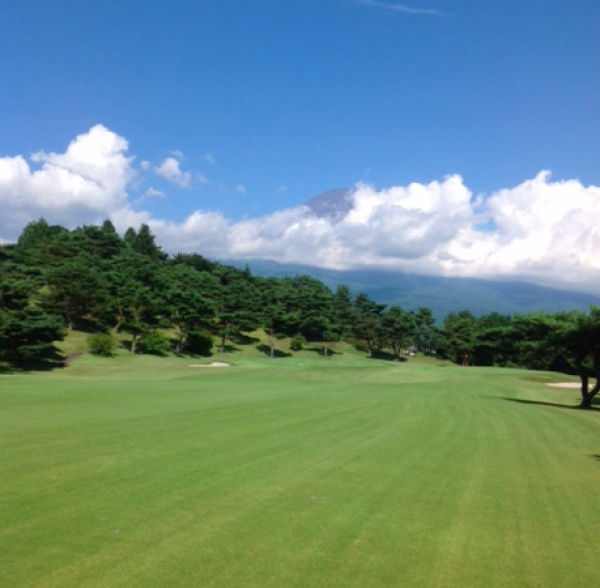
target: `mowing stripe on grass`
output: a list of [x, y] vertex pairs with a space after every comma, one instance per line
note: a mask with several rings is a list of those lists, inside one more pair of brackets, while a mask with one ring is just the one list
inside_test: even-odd
[[202, 587], [379, 587], [383, 586], [596, 587], [600, 579], [592, 549], [600, 522], [597, 510], [600, 482], [599, 413], [569, 409], [576, 399], [574, 392], [550, 389], [524, 371], [441, 368], [429, 365], [338, 364], [314, 361], [299, 366], [290, 362], [261, 363], [210, 373], [189, 373], [172, 366], [159, 379], [133, 378], [113, 370], [106, 379], [63, 374], [0, 380], [0, 517], [0, 584], [17, 588]]

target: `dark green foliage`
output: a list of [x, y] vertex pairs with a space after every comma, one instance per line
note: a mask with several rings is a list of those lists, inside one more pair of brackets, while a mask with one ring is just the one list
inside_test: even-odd
[[76, 259], [68, 261], [49, 270], [46, 275], [49, 292], [44, 298], [43, 303], [45, 308], [64, 317], [65, 324], [70, 328], [77, 324], [88, 323], [97, 324], [100, 319], [103, 305], [107, 295], [101, 272], [88, 260], [83, 255]]
[[199, 254], [195, 253], [177, 253], [170, 262], [173, 264], [181, 264], [192, 268], [200, 272], [210, 272], [218, 265]]
[[145, 354], [163, 356], [167, 355], [171, 350], [171, 344], [169, 338], [159, 331], [153, 331], [140, 336], [138, 349]]
[[445, 317], [442, 329], [443, 336], [438, 342], [438, 352], [441, 356], [460, 364], [464, 361], [469, 361], [473, 364], [474, 362], [472, 357], [468, 357], [472, 353], [475, 342], [475, 335], [476, 319], [467, 309], [456, 313], [452, 312]]
[[402, 349], [414, 346], [417, 334], [417, 327], [415, 315], [411, 312], [404, 311], [398, 306], [392, 305], [381, 314], [378, 330], [378, 340], [384, 345], [392, 348], [393, 356], [396, 361], [399, 360], [399, 356]]
[[88, 350], [93, 354], [104, 357], [112, 357], [116, 354], [117, 340], [111, 334], [105, 333], [95, 333], [87, 337]]
[[90, 226], [83, 226], [72, 231], [70, 237], [76, 248], [78, 254], [85, 253], [92, 259], [101, 260], [108, 260], [113, 258], [120, 254], [125, 245], [116, 232], [110, 221], [106, 221], [102, 227]]
[[432, 310], [426, 307], [420, 307], [414, 316], [415, 336], [415, 343], [418, 350], [428, 355], [434, 354], [435, 350], [435, 320], [433, 316]]
[[[592, 401], [600, 391], [600, 307], [592, 306], [588, 315], [576, 312], [557, 314], [556, 318], [559, 324], [550, 339], [550, 345], [554, 345], [559, 351], [563, 351], [573, 365], [581, 381], [581, 408], [592, 408]], [[596, 381], [593, 387], [589, 390], [589, 378], [592, 374]]]
[[342, 338], [349, 337], [352, 335], [352, 331], [354, 315], [354, 311], [351, 290], [345, 285], [338, 285], [334, 295], [333, 309], [336, 323], [339, 327], [339, 333]]
[[599, 309], [583, 312], [539, 313], [511, 316], [494, 313], [479, 317], [467, 310], [448, 314], [440, 328], [435, 327], [431, 309], [423, 307], [416, 312], [407, 312], [398, 306], [378, 304], [363, 292], [353, 297], [348, 287], [341, 285], [333, 293], [324, 283], [307, 275], [279, 278], [257, 278], [248, 271], [213, 262], [196, 253], [179, 253], [170, 260], [158, 245], [148, 225], [128, 229], [122, 239], [108, 219], [101, 227], [83, 226], [71, 231], [41, 219], [27, 225], [15, 245], [0, 245], [0, 362], [22, 363], [51, 352], [53, 342], [63, 336], [62, 325], [98, 332], [129, 333], [131, 352], [168, 353], [170, 343], [157, 329], [174, 329], [174, 351], [210, 354], [214, 336], [219, 338], [221, 352], [247, 339], [249, 333], [262, 327], [268, 335], [267, 352], [272, 356], [283, 353], [275, 349], [277, 338], [292, 338], [291, 349], [301, 349], [306, 341], [322, 345], [325, 356], [332, 341], [349, 340], [372, 357], [398, 359], [402, 349], [410, 348], [461, 363], [467, 355], [471, 366], [520, 366], [532, 369], [553, 369], [579, 374], [582, 379], [582, 397], [588, 398], [586, 379], [600, 372]]
[[135, 241], [137, 237], [137, 232], [133, 227], [129, 227], [126, 231], [123, 238], [124, 242], [128, 244], [129, 246], [133, 246], [133, 244]]
[[215, 299], [215, 319], [211, 329], [221, 340], [221, 351], [225, 350], [226, 340], [234, 341], [240, 338], [243, 332], [253, 331], [261, 325], [261, 301], [255, 281], [247, 270], [241, 270], [224, 266], [214, 265], [212, 274], [218, 283]]
[[290, 350], [295, 351], [299, 351], [303, 349], [306, 344], [306, 339], [301, 335], [297, 334], [291, 339], [289, 347], [290, 347]]
[[32, 286], [27, 277], [19, 276], [17, 268], [12, 268], [13, 275], [8, 275], [11, 268], [4, 264], [0, 268], [0, 362], [22, 366], [29, 362], [41, 359], [53, 350], [53, 343], [63, 339], [65, 334], [60, 317], [47, 312], [38, 307], [31, 305], [30, 298]]
[[197, 331], [193, 331], [188, 334], [185, 344], [184, 350], [188, 353], [195, 355], [207, 356], [211, 355], [213, 344], [213, 337], [208, 333]]
[[175, 352], [179, 353], [185, 345], [190, 332], [210, 328], [215, 315], [215, 305], [213, 301], [216, 296], [219, 287], [217, 279], [212, 275], [205, 273], [201, 273], [186, 264], [177, 264], [171, 268], [168, 274], [167, 285], [163, 293], [163, 301], [166, 313], [172, 325], [178, 329]]
[[156, 245], [155, 238], [147, 224], [142, 224], [138, 232], [133, 234], [129, 234], [128, 240], [129, 240], [131, 247], [135, 252], [145, 256], [155, 261], [166, 261], [167, 256], [161, 248]]
[[378, 339], [380, 335], [380, 319], [386, 305], [379, 304], [370, 299], [368, 295], [364, 293], [360, 293], [355, 298], [353, 302], [353, 317], [352, 334], [358, 346], [363, 349], [370, 358], [378, 345]]

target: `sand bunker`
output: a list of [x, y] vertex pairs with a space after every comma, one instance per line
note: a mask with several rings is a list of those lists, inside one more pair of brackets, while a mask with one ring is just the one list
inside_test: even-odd
[[562, 383], [547, 383], [546, 385], [551, 387], [562, 388], [566, 388], [579, 389], [581, 388], [581, 384], [576, 382], [566, 382]]
[[222, 362], [213, 362], [209, 364], [192, 364], [188, 367], [201, 368], [217, 368], [230, 367], [230, 364]]

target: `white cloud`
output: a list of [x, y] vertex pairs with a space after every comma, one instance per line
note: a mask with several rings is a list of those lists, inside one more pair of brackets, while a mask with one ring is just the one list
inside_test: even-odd
[[205, 162], [211, 165], [213, 165], [215, 162], [216, 161], [214, 155], [211, 153], [206, 153], [203, 158]]
[[[584, 187], [579, 181], [552, 182], [548, 173], [544, 172], [514, 188], [499, 191], [485, 198], [473, 196], [459, 176], [451, 176], [442, 181], [379, 190], [367, 185], [358, 185], [353, 195], [353, 208], [343, 219], [335, 221], [318, 217], [305, 207], [276, 212], [268, 216], [231, 223], [221, 219], [220, 239], [216, 243], [211, 235], [186, 233], [184, 245], [177, 235], [169, 235], [171, 250], [177, 250], [184, 246], [223, 259], [267, 259], [341, 269], [377, 267], [422, 274], [501, 279], [521, 279], [544, 285], [571, 288], [598, 294], [600, 231], [596, 226], [600, 213], [600, 187]], [[204, 213], [196, 213], [195, 226]]]
[[192, 184], [192, 176], [191, 172], [183, 172], [180, 168], [180, 164], [178, 160], [173, 157], [167, 157], [160, 165], [154, 169], [155, 173], [169, 182], [181, 188], [189, 188]]
[[150, 187], [144, 193], [142, 197], [142, 199], [153, 199], [160, 198], [158, 199], [166, 198], [166, 194], [163, 192], [154, 188]]
[[162, 247], [169, 251], [194, 251], [216, 259], [267, 259], [342, 269], [377, 267], [423, 274], [521, 280], [597, 293], [600, 271], [600, 187], [582, 185], [578, 180], [554, 181], [546, 171], [520, 185], [475, 198], [458, 174], [426, 184], [417, 183], [380, 190], [364, 183], [355, 187], [351, 212], [337, 219], [319, 218], [305, 206], [279, 211], [263, 217], [233, 222], [214, 212], [195, 210], [181, 224], [133, 208], [147, 198], [160, 198], [162, 193], [150, 187], [139, 202], [130, 197], [135, 177], [131, 157], [127, 156], [128, 141], [100, 125], [75, 138], [63, 154], [39, 152], [28, 160], [22, 156], [0, 158], [0, 240], [14, 241], [27, 223], [41, 217], [66, 227], [96, 223], [110, 217], [119, 231], [148, 222]]
[[247, 193], [247, 190], [245, 186], [241, 184], [237, 185], [239, 186], [236, 186], [235, 190], [237, 194], [244, 195]]
[[0, 158], [0, 238], [13, 241], [26, 223], [43, 216], [50, 222], [68, 225], [101, 222], [107, 215], [108, 211], [116, 211], [128, 207], [127, 188], [134, 179], [135, 174], [132, 168], [132, 159], [125, 156], [127, 141], [101, 125], [97, 125], [74, 139], [63, 154], [39, 152], [30, 157], [30, 161], [38, 165], [33, 168], [23, 156]]
[[412, 15], [445, 16], [445, 13], [434, 9], [427, 9], [417, 8], [402, 4], [395, 4], [383, 2], [376, 0], [360, 0], [360, 4], [374, 7], [394, 12]]

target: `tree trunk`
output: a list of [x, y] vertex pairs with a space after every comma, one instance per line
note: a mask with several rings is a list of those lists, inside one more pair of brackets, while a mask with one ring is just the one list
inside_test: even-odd
[[[588, 378], [581, 361], [577, 361], [580, 376], [582, 383], [581, 391], [582, 393], [582, 400], [579, 408], [590, 409], [592, 406], [592, 402], [594, 398], [600, 390], [600, 350], [596, 350], [592, 352], [594, 371], [596, 382], [592, 389], [588, 391]], [[585, 383], [585, 389], [584, 386], [584, 381]]]
[[274, 340], [273, 333], [269, 331], [268, 338], [268, 342], [270, 349], [270, 357], [273, 358], [274, 356], [275, 349], [274, 344]]
[[131, 352], [133, 355], [136, 351], [137, 342], [138, 336], [137, 334], [133, 334], [132, 337], [131, 348]]
[[184, 338], [182, 331], [180, 330], [178, 335], [176, 338], [175, 348], [175, 352], [176, 354], [180, 354], [183, 346]]
[[589, 383], [589, 379], [587, 374], [583, 365], [583, 357], [577, 357], [576, 362], [577, 372], [580, 378], [581, 382], [580, 392], [581, 392], [582, 401], [585, 400], [588, 393]]
[[124, 321], [124, 314], [120, 312], [115, 316], [116, 322], [116, 323], [113, 328], [113, 335], [117, 335], [120, 331], [122, 324]]

